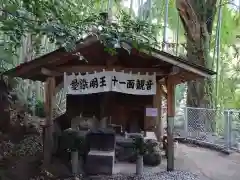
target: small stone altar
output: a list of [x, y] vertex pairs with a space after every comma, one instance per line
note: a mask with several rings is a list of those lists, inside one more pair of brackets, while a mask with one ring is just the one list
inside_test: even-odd
[[115, 155], [115, 134], [113, 131], [105, 130], [99, 130], [95, 131], [92, 131], [87, 134], [87, 140], [88, 144], [89, 152], [86, 159], [85, 169], [87, 174], [95, 175], [100, 174], [107, 174], [112, 175], [114, 171]]

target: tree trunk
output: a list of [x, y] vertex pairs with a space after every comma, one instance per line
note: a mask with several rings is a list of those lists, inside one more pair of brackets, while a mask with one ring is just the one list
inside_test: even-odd
[[10, 115], [10, 105], [8, 100], [6, 96], [3, 94], [7, 93], [1, 89], [0, 90], [0, 98], [1, 96], [0, 103], [0, 111], [1, 115], [0, 126], [0, 132], [1, 130], [4, 134], [5, 133], [9, 132], [10, 128], [10, 120], [11, 122]]
[[[212, 31], [213, 21], [216, 11], [216, 0], [201, 1], [199, 0], [180, 0], [175, 2], [184, 28], [187, 41], [187, 59], [199, 65], [209, 68], [208, 64], [212, 64], [209, 61], [209, 50], [210, 38]], [[210, 79], [199, 79], [188, 83], [187, 100], [187, 107], [198, 107], [207, 108], [212, 107], [212, 83]], [[188, 118], [189, 126], [195, 130], [200, 129], [202, 130], [206, 120], [208, 120], [207, 116], [203, 116], [207, 118], [205, 119], [200, 118], [200, 111], [194, 110], [196, 112], [188, 112]]]
[[0, 132], [1, 130], [4, 134], [5, 133], [9, 132], [10, 128], [10, 103], [8, 97], [9, 92], [7, 91], [9, 90], [7, 85], [6, 84], [3, 79], [0, 79], [0, 111], [1, 115], [0, 126]]
[[[202, 109], [195, 109], [195, 107], [200, 108], [209, 108], [212, 104], [211, 99], [212, 98], [207, 95], [212, 92], [209, 92], [206, 87], [208, 85], [206, 84], [206, 80], [201, 78], [194, 81], [191, 81], [187, 83], [187, 88], [188, 86], [187, 93], [187, 107], [194, 107], [192, 108], [188, 108], [186, 113], [189, 113], [187, 114], [188, 120], [188, 129], [191, 131], [205, 131], [205, 121], [209, 120], [207, 116], [210, 113]], [[188, 49], [187, 53], [189, 61], [190, 60], [195, 60], [195, 63], [199, 62], [201, 63], [200, 65], [204, 66], [203, 62], [202, 61], [198, 59], [198, 55], [193, 51], [189, 49]], [[212, 86], [212, 84], [209, 85]]]

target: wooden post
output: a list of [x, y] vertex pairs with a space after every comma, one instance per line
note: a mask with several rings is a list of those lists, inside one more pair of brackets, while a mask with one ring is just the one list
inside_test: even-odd
[[[106, 93], [103, 93], [101, 102], [100, 111], [100, 116], [102, 123], [103, 126], [102, 127], [106, 128], [110, 122], [111, 117], [111, 109], [113, 102], [112, 104], [113, 98], [113, 93], [109, 92], [104, 92]], [[114, 65], [118, 60], [118, 56], [107, 56], [106, 59], [106, 67], [107, 69], [113, 67]]]
[[105, 128], [107, 128], [109, 121], [109, 113], [108, 109], [109, 99], [109, 92], [102, 94], [102, 97], [100, 103], [101, 103], [100, 106], [100, 127], [104, 129]]
[[156, 135], [159, 142], [162, 138], [163, 134], [163, 127], [162, 123], [161, 114], [162, 98], [161, 89], [161, 85], [158, 81], [157, 83], [157, 88], [156, 93], [153, 98], [154, 109], [155, 108], [157, 108], [157, 117], [155, 117], [155, 122], [157, 126], [156, 131]]
[[173, 82], [172, 82], [170, 78], [168, 78], [166, 79], [167, 91], [167, 140], [168, 144], [167, 149], [167, 171], [173, 171], [174, 169], [174, 148], [173, 131], [174, 124], [175, 108], [175, 93], [174, 95], [175, 90], [175, 86]]
[[51, 161], [52, 152], [53, 146], [53, 129], [54, 131], [53, 122], [53, 104], [55, 85], [55, 78], [53, 77], [48, 77], [45, 83], [45, 104], [46, 120], [45, 124], [44, 143], [44, 167], [46, 168], [50, 165]]

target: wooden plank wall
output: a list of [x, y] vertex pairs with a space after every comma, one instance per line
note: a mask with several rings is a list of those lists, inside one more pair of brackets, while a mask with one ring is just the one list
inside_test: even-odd
[[[131, 116], [135, 116], [140, 119], [141, 118], [144, 122], [144, 117], [145, 107], [148, 105], [152, 106], [153, 102], [153, 96], [144, 96], [128, 95], [120, 93], [111, 92], [107, 94], [103, 93], [87, 95], [67, 95], [67, 115], [70, 119], [81, 114], [79, 113], [82, 112], [84, 116], [92, 117], [94, 114], [99, 120], [103, 115], [111, 117], [111, 124], [120, 124], [124, 127], [128, 126], [127, 125], [127, 121], [131, 120]], [[149, 121], [152, 123], [153, 120]]]

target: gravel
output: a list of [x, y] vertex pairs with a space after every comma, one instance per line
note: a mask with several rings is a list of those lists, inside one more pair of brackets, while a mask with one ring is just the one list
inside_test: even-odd
[[14, 144], [12, 142], [8, 141], [2, 141], [0, 144], [0, 160], [5, 157], [6, 157], [10, 154], [11, 154], [14, 147]]
[[184, 171], [176, 171], [170, 172], [164, 171], [166, 172], [156, 173], [145, 173], [142, 175], [138, 176], [133, 174], [131, 175], [127, 175], [119, 174], [111, 176], [99, 176], [91, 177], [90, 180], [202, 180], [199, 176], [190, 172]]
[[28, 135], [30, 136], [26, 136], [19, 144], [15, 145], [15, 146], [13, 150], [13, 155], [17, 157], [32, 156], [36, 155], [38, 152], [42, 152], [43, 149], [41, 140], [43, 139], [40, 136], [36, 135]]
[[[84, 177], [80, 176], [79, 175], [78, 180], [206, 180], [204, 179], [203, 179], [197, 175], [190, 172], [184, 171], [176, 171], [170, 172], [164, 171], [166, 172], [156, 173], [145, 173], [142, 175], [128, 174], [130, 175], [124, 174], [118, 174], [110, 176], [103, 175], [88, 177]], [[43, 177], [34, 177], [36, 178], [32, 178], [31, 180], [48, 180]], [[70, 177], [72, 178], [58, 179], [56, 180], [73, 180], [74, 178]]]
[[25, 138], [18, 144], [14, 144], [10, 141], [2, 141], [0, 144], [0, 161], [2, 158], [11, 157], [18, 157], [31, 156], [35, 156], [38, 152], [42, 152], [43, 149], [41, 140], [42, 140], [40, 136], [36, 135], [27, 135], [29, 136], [25, 136]]

